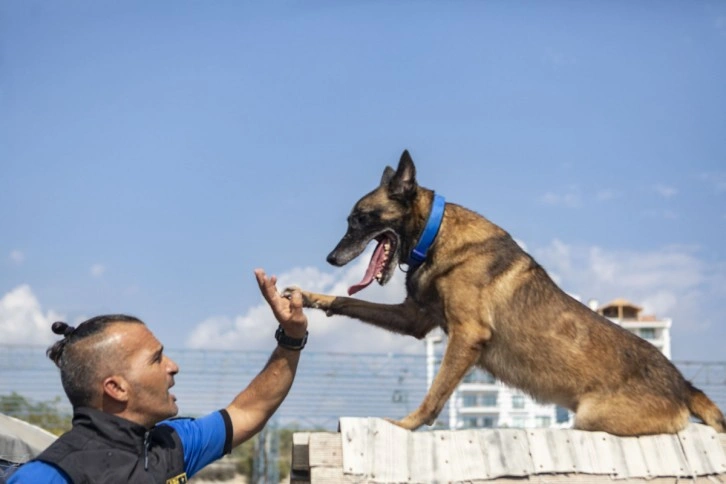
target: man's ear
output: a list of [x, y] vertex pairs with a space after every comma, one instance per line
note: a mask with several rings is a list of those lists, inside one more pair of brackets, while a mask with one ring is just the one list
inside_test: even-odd
[[416, 172], [414, 163], [408, 151], [404, 150], [402, 154], [396, 171], [389, 182], [389, 197], [403, 201], [411, 200], [415, 196], [417, 188], [417, 184], [415, 176]]
[[103, 391], [105, 395], [119, 402], [127, 402], [129, 398], [129, 384], [121, 375], [113, 375], [103, 379]]

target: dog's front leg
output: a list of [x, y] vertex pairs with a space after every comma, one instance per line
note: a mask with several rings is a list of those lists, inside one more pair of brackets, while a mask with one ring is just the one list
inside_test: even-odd
[[436, 322], [419, 306], [408, 298], [402, 303], [393, 305], [376, 303], [348, 297], [324, 295], [302, 291], [304, 307], [324, 310], [328, 316], [339, 315], [357, 319], [372, 325], [394, 332], [415, 337], [421, 339], [432, 329], [436, 326]]
[[406, 429], [413, 430], [424, 424], [431, 425], [435, 422], [436, 418], [456, 387], [468, 371], [475, 363], [479, 357], [482, 350], [481, 341], [473, 341], [468, 335], [450, 331], [449, 340], [441, 366], [428, 392], [420, 406], [413, 412], [400, 421], [390, 421], [395, 424]]

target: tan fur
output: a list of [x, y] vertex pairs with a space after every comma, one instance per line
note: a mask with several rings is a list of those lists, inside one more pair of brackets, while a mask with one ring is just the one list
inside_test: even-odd
[[[450, 338], [439, 372], [421, 406], [396, 424], [412, 430], [424, 424], [432, 424], [456, 386], [473, 365], [482, 367], [507, 384], [522, 389], [540, 401], [556, 403], [576, 412], [575, 428], [610, 432], [619, 435], [639, 435], [677, 432], [685, 426], [691, 413], [721, 432], [725, 432], [722, 412], [701, 392], [690, 385], [672, 363], [652, 345], [592, 311], [559, 289], [540, 265], [518, 246], [508, 233], [480, 215], [455, 204], [447, 203], [441, 227], [425, 262], [407, 273], [407, 298], [399, 305], [384, 305], [347, 297], [339, 297], [303, 292], [305, 306], [325, 310], [328, 315], [346, 315], [394, 332], [421, 338], [438, 325]], [[379, 187], [358, 201], [351, 214], [348, 232], [327, 259], [339, 265], [349, 262], [370, 239], [360, 219], [396, 233], [400, 240], [397, 256], [405, 257], [417, 240], [427, 219], [434, 193], [416, 184], [414, 165], [405, 151], [396, 172], [387, 167]]]

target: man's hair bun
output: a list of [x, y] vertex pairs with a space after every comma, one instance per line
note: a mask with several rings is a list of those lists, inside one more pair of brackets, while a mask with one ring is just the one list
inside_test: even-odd
[[60, 335], [67, 336], [75, 330], [75, 327], [71, 326], [64, 322], [58, 321], [52, 324], [52, 331], [56, 334]]

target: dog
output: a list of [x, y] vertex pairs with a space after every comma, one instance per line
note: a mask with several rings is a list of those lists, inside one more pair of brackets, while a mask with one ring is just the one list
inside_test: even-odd
[[363, 280], [349, 289], [350, 296], [375, 281], [386, 285], [399, 264], [407, 264], [405, 301], [392, 305], [302, 291], [304, 307], [323, 310], [328, 315], [344, 315], [396, 333], [421, 338], [438, 326], [448, 335], [448, 344], [439, 370], [421, 405], [400, 421], [390, 421], [410, 431], [424, 424], [432, 425], [449, 397], [471, 367], [478, 365], [506, 384], [521, 389], [539, 401], [554, 403], [575, 412], [575, 428], [627, 436], [678, 432], [687, 425], [691, 414], [719, 432], [726, 432], [723, 412], [701, 391], [694, 387], [656, 347], [598, 314], [560, 290], [540, 265], [504, 230], [477, 213], [452, 203], [417, 183], [415, 166], [408, 151], [403, 152], [396, 170], [387, 165], [378, 187], [358, 200], [349, 215], [347, 231], [326, 260], [334, 266], [343, 266], [360, 255], [374, 238], [378, 242]]

